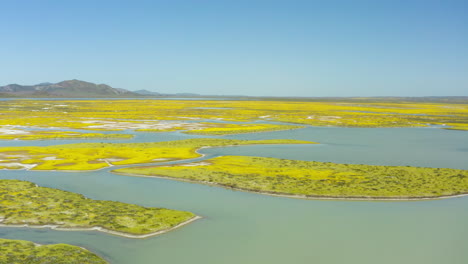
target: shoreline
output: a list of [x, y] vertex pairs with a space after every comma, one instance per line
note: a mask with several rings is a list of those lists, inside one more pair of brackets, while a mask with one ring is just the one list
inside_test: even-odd
[[437, 200], [453, 198], [458, 198], [468, 196], [468, 193], [461, 194], [447, 195], [438, 196], [430, 197], [425, 196], [415, 197], [382, 197], [360, 196], [351, 197], [341, 196], [322, 196], [286, 194], [261, 191], [252, 190], [239, 188], [234, 188], [226, 186], [221, 184], [209, 182], [192, 180], [182, 178], [178, 178], [158, 175], [153, 176], [151, 175], [144, 175], [128, 173], [109, 171], [115, 174], [125, 176], [139, 177], [156, 178], [172, 180], [191, 183], [201, 184], [211, 186], [220, 187], [226, 189], [232, 190], [252, 193], [273, 196], [278, 197], [299, 199], [308, 200], [325, 200], [348, 201], [416, 201], [433, 200]]
[[107, 229], [99, 226], [90, 227], [88, 228], [72, 227], [66, 228], [68, 227], [60, 227], [60, 225], [54, 225], [50, 224], [42, 225], [17, 224], [0, 224], [0, 227], [6, 227], [29, 228], [48, 228], [52, 230], [65, 231], [96, 231], [128, 238], [136, 238], [141, 239], [155, 236], [163, 234], [174, 230], [191, 223], [203, 217], [197, 215], [183, 222], [182, 222], [177, 225], [167, 229], [156, 231], [151, 233], [138, 235], [125, 232], [121, 232]]

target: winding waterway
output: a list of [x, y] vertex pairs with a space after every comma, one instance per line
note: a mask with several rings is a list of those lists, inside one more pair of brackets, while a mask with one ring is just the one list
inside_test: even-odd
[[[302, 200], [268, 196], [164, 179], [132, 177], [111, 174], [109, 169], [99, 171], [79, 173], [20, 171], [0, 171], [0, 179], [23, 179], [45, 186], [81, 193], [93, 199], [114, 200], [148, 206], [155, 206], [192, 211], [204, 218], [191, 224], [160, 236], [143, 239], [130, 239], [92, 231], [83, 232], [20, 228], [0, 228], [0, 237], [5, 238], [30, 240], [39, 243], [67, 243], [81, 246], [91, 250], [115, 264], [183, 263], [206, 264], [262, 263], [275, 264], [294, 263], [347, 264], [393, 264], [397, 263], [430, 264], [435, 263], [468, 264], [468, 197], [428, 201], [399, 202]], [[321, 128], [312, 127], [298, 130], [229, 136], [222, 138], [249, 139], [270, 139], [283, 138], [316, 141], [321, 145], [261, 145], [202, 149], [207, 158], [223, 155], [243, 155], [362, 164], [393, 165], [403, 165], [468, 169], [468, 132], [426, 128]], [[137, 133], [133, 140], [110, 140], [105, 142], [139, 142], [162, 141], [201, 137], [176, 133]], [[62, 140], [58, 141], [1, 141], [0, 146], [41, 145], [103, 141], [99, 140]]]

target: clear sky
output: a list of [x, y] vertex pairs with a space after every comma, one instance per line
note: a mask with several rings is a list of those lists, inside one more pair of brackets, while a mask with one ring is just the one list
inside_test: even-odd
[[207, 1], [203, 0], [129, 1], [80, 0], [74, 1], [56, 0], [0, 0], [0, 86], [12, 83], [29, 84], [77, 79], [133, 90], [144, 89], [166, 93], [189, 92], [204, 94], [290, 96], [441, 96], [468, 95], [468, 0], [442, 0], [341, 0], [304, 1], [288, 0], [227, 0]]

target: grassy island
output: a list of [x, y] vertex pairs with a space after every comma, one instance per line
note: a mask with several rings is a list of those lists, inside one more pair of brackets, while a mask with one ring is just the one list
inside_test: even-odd
[[31, 182], [16, 180], [0, 180], [0, 225], [7, 226], [48, 227], [57, 229], [72, 230], [96, 230], [123, 236], [137, 238], [160, 234], [190, 222], [197, 218], [193, 213], [162, 208], [149, 208], [136, 205], [113, 201], [91, 200], [79, 194], [51, 188], [40, 187]]
[[70, 144], [40, 147], [0, 147], [0, 169], [21, 169], [44, 170], [64, 170], [73, 171], [94, 170], [116, 165], [125, 165], [187, 159], [201, 157], [197, 150], [204, 147], [213, 147], [237, 145], [262, 144], [310, 144], [314, 142], [284, 139], [272, 140], [236, 140], [199, 138], [194, 139], [149, 143], [86, 143]]
[[326, 162], [288, 160], [272, 158], [237, 156], [223, 156], [199, 162], [173, 165], [169, 166], [150, 166], [119, 169], [112, 171], [119, 174], [157, 176], [189, 181], [269, 194], [273, 194], [303, 198], [343, 198], [366, 199], [415, 199], [434, 198], [466, 194], [468, 193], [468, 170], [447, 169], [400, 166], [386, 166], [341, 164]]
[[107, 262], [93, 253], [85, 249], [75, 246], [63, 244], [43, 245], [39, 245], [28, 241], [18, 240], [0, 239], [0, 263], [11, 264], [43, 264], [47, 263], [60, 264], [106, 264]]

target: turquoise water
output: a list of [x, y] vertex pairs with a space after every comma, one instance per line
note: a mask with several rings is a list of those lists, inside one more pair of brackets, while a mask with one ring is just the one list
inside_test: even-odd
[[[424, 264], [438, 263], [459, 264], [468, 263], [468, 197], [442, 200], [411, 202], [368, 202], [303, 200], [273, 197], [163, 179], [130, 177], [111, 174], [106, 170], [96, 172], [80, 173], [18, 171], [0, 171], [0, 178], [17, 178], [32, 181], [44, 186], [78, 192], [95, 199], [115, 200], [149, 206], [157, 206], [191, 211], [205, 218], [179, 229], [161, 236], [144, 239], [131, 239], [95, 232], [73, 232], [20, 228], [0, 228], [0, 237], [29, 240], [39, 243], [67, 243], [82, 246], [93, 251], [115, 264], [178, 263], [212, 264], [217, 263], [265, 263], [274, 264], [293, 263], [348, 264], [401, 263]], [[298, 130], [228, 136], [222, 138], [257, 139], [290, 138], [317, 141], [322, 145], [262, 145], [204, 149], [207, 158], [222, 155], [251, 155], [295, 159], [355, 163], [441, 167], [468, 169], [468, 133], [463, 131], [453, 131], [430, 128], [396, 128], [374, 129], [348, 128], [312, 128]], [[195, 136], [178, 133], [141, 133], [131, 142], [161, 141], [190, 138]], [[58, 144], [70, 141], [42, 141], [37, 144]], [[20, 140], [9, 144], [23, 145]]]

